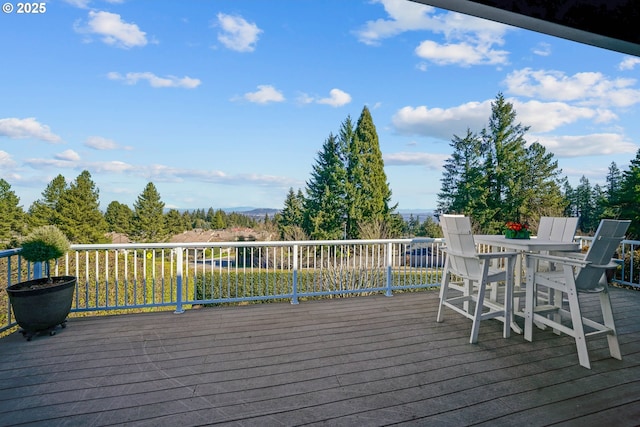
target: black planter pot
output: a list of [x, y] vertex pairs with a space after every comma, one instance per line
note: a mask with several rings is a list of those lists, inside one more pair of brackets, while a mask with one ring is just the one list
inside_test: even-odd
[[57, 284], [49, 286], [31, 289], [32, 286], [46, 283], [47, 278], [36, 279], [18, 283], [7, 288], [7, 292], [11, 303], [16, 321], [22, 329], [22, 334], [29, 340], [35, 335], [42, 332], [49, 332], [50, 335], [54, 335], [56, 326], [66, 327], [66, 319], [70, 311], [77, 279], [73, 276], [58, 276], [52, 278]]

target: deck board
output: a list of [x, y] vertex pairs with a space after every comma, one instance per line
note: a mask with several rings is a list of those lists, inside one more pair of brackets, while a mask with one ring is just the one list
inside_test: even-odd
[[[285, 303], [193, 309], [179, 315], [169, 312], [73, 318], [56, 336], [37, 337], [27, 343], [18, 332], [0, 339], [0, 425], [134, 425], [138, 426], [223, 424], [232, 425], [504, 425], [600, 425], [613, 422], [618, 426], [636, 425], [640, 417], [640, 292], [613, 288], [611, 294], [624, 361], [609, 358], [605, 337], [589, 341], [592, 370], [579, 367], [573, 339], [547, 331], [534, 330], [534, 343], [526, 342], [520, 334], [503, 340], [501, 323], [494, 320], [482, 322], [478, 345], [469, 345], [470, 321], [447, 309], [444, 323], [435, 323], [438, 296], [436, 291], [303, 302], [296, 305]], [[587, 294], [582, 303], [584, 314], [597, 307], [595, 297]]]

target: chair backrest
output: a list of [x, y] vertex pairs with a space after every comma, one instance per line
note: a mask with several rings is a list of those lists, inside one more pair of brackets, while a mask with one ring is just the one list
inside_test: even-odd
[[471, 223], [470, 218], [462, 215], [440, 215], [439, 219], [443, 232], [446, 248], [446, 253], [449, 263], [449, 267], [453, 273], [464, 278], [477, 278], [482, 274], [471, 227]]
[[[590, 262], [594, 265], [604, 265], [609, 264], [625, 235], [631, 221], [627, 220], [615, 220], [603, 219], [600, 223], [585, 257], [585, 260]], [[576, 279], [576, 288], [584, 290], [595, 289], [599, 287], [599, 282], [604, 272], [601, 268], [595, 268], [587, 266], [579, 270]]]
[[555, 241], [570, 242], [574, 239], [578, 223], [578, 217], [552, 217], [542, 216], [540, 220], [537, 233], [537, 238], [543, 239], [547, 239]]

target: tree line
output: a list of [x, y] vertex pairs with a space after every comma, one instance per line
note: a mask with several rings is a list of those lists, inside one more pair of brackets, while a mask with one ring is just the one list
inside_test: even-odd
[[[166, 210], [159, 192], [153, 183], [149, 182], [133, 204], [133, 208], [113, 200], [103, 213], [99, 207], [99, 191], [92, 179], [89, 172], [85, 170], [73, 182], [68, 183], [62, 175], [58, 175], [47, 185], [39, 199], [32, 203], [26, 212], [19, 204], [19, 198], [6, 180], [0, 179], [0, 240], [6, 247], [19, 247], [20, 238], [36, 227], [43, 225], [55, 225], [62, 230], [71, 242], [88, 244], [95, 243], [111, 243], [108, 236], [110, 232], [120, 233], [137, 242], [163, 242], [176, 234], [195, 229], [223, 229], [233, 227], [256, 227], [257, 221], [249, 216], [234, 212], [227, 213], [220, 209], [216, 210], [212, 208], [180, 211], [173, 209]], [[268, 216], [263, 224], [269, 225], [270, 221]]]
[[524, 137], [529, 128], [516, 121], [517, 114], [511, 103], [506, 102], [502, 94], [498, 94], [492, 105], [492, 110], [487, 127], [475, 133], [469, 129], [464, 137], [454, 136], [451, 142], [453, 153], [445, 162], [439, 195], [437, 213], [458, 213], [472, 217], [475, 229], [479, 232], [491, 234], [500, 232], [507, 221], [527, 222], [535, 229], [541, 216], [579, 216], [578, 229], [585, 234], [593, 234], [602, 218], [617, 218], [633, 220], [627, 236], [631, 238], [640, 237], [640, 213], [637, 208], [640, 201], [640, 149], [628, 170], [621, 172], [614, 161], [610, 164], [605, 186], [592, 185], [584, 175], [575, 189], [571, 186], [559, 167], [554, 155], [537, 142], [527, 144]]

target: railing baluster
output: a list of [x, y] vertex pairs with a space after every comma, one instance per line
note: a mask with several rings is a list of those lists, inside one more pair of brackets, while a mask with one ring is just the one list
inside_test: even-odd
[[176, 308], [174, 313], [179, 314], [183, 313], [184, 311], [182, 303], [183, 303], [183, 298], [182, 294], [183, 286], [182, 272], [183, 268], [183, 249], [180, 247], [176, 247], [174, 250], [176, 254]]

